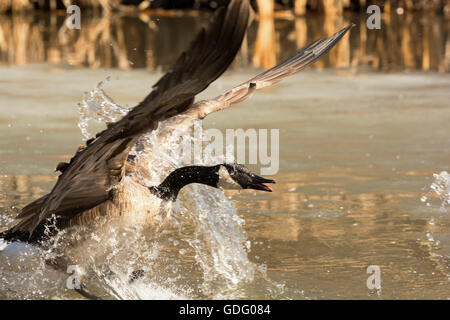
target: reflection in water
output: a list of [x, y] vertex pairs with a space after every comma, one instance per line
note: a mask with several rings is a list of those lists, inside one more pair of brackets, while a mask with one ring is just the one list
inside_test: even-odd
[[[365, 177], [358, 177], [359, 169], [350, 172], [343, 168], [326, 170], [320, 179], [316, 171], [284, 174], [277, 177], [277, 181], [297, 181], [293, 183], [285, 183], [278, 186], [275, 194], [265, 199], [252, 199], [245, 195], [236, 197], [236, 205], [246, 211], [245, 217], [249, 239], [253, 239], [252, 254], [254, 259], [267, 262], [268, 275], [272, 280], [289, 283], [293, 290], [292, 284], [298, 282], [298, 288], [307, 291], [310, 298], [360, 298], [368, 295], [368, 291], [364, 285], [366, 277], [365, 269], [370, 265], [376, 264], [381, 268], [383, 275], [383, 298], [400, 298], [449, 297], [450, 261], [448, 256], [439, 254], [439, 241], [434, 239], [432, 235], [449, 233], [448, 225], [434, 218], [411, 217], [406, 210], [398, 209], [405, 201], [416, 200], [420, 192], [410, 192], [403, 190], [382, 191], [373, 193], [350, 193], [346, 190], [350, 180]], [[316, 192], [311, 192], [318, 186], [322, 186], [330, 192], [323, 195], [319, 188]], [[340, 186], [333, 180], [339, 176]], [[376, 175], [383, 176], [382, 171]]]
[[[0, 63], [9, 65], [41, 62], [60, 63], [97, 68], [117, 67], [122, 69], [167, 67], [189, 43], [198, 30], [206, 24], [207, 17], [171, 17], [140, 15], [136, 16], [113, 15], [108, 17], [84, 16], [81, 30], [70, 30], [66, 28], [63, 15], [13, 15], [0, 17]], [[329, 55], [315, 64], [313, 68], [338, 67], [347, 67], [359, 65], [370, 65], [379, 70], [419, 69], [446, 72], [450, 70], [450, 37], [448, 33], [448, 21], [441, 16], [433, 16], [408, 14], [402, 15], [386, 15], [383, 18], [381, 30], [368, 30], [365, 26], [366, 15], [343, 16], [339, 15], [310, 15], [306, 17], [276, 19], [265, 17], [254, 21], [250, 27], [247, 40], [235, 64], [270, 67], [291, 55], [297, 49], [321, 37], [329, 36], [344, 25], [354, 21], [360, 27], [353, 30], [350, 37], [343, 39]]]
[[[299, 214], [290, 213], [282, 214], [266, 214], [262, 216], [249, 213], [245, 215], [249, 239], [253, 240], [252, 254], [255, 259], [267, 262], [268, 276], [275, 281], [289, 283], [292, 289], [296, 282], [298, 287], [305, 290], [310, 298], [363, 298], [369, 293], [365, 285], [367, 266], [376, 264], [381, 268], [383, 276], [383, 298], [424, 298], [428, 297], [443, 298], [448, 297], [450, 269], [448, 256], [436, 254], [439, 243], [426, 237], [425, 234], [448, 232], [448, 228], [431, 226], [428, 219], [412, 218], [400, 210], [391, 209], [386, 206], [379, 206], [370, 210], [355, 210], [350, 216], [337, 211], [321, 209], [319, 207], [300, 210]], [[355, 198], [350, 197], [344, 202], [340, 202], [342, 206], [350, 205]]]
[[[40, 197], [47, 193], [48, 187], [50, 185], [56, 181], [55, 177], [49, 176], [38, 176], [16, 175], [0, 175], [0, 207], [7, 208], [12, 208], [10, 207], [24, 204], [31, 199], [35, 199]], [[13, 212], [13, 216], [17, 215]]]
[[[439, 241], [432, 236], [449, 233], [448, 225], [433, 217], [414, 217], [398, 207], [407, 200], [417, 200], [421, 192], [401, 190], [387, 190], [371, 193], [350, 193], [347, 187], [352, 180], [369, 181], [376, 178], [368, 177], [362, 169], [333, 168], [328, 170], [316, 171], [293, 172], [275, 177], [279, 182], [275, 194], [251, 196], [246, 193], [239, 194], [228, 192], [245, 221], [247, 234], [251, 244], [249, 258], [256, 263], [266, 263], [260, 266], [267, 269], [268, 279], [281, 288], [279, 292], [259, 293], [258, 279], [244, 288], [249, 296], [303, 298], [306, 291], [308, 298], [361, 298], [368, 295], [376, 297], [378, 293], [369, 291], [365, 286], [367, 266], [375, 264], [381, 268], [383, 276], [383, 298], [439, 298], [449, 297], [450, 261], [448, 256], [439, 253]], [[53, 177], [28, 177], [11, 175], [1, 178], [0, 193], [17, 196], [8, 203], [0, 203], [2, 208], [42, 195], [42, 186], [52, 181]], [[189, 249], [166, 242], [170, 254]], [[192, 265], [193, 253], [179, 261], [179, 267]], [[165, 231], [161, 239], [176, 239], [176, 232]], [[187, 228], [183, 236], [189, 238], [193, 231], [190, 223], [184, 222]], [[6, 216], [12, 217], [15, 213], [3, 216], [3, 225], [11, 223], [4, 220]], [[382, 172], [372, 172], [374, 177], [386, 174]], [[167, 260], [175, 261], [181, 257], [171, 256]], [[164, 265], [157, 267], [165, 271]]]
[[253, 57], [252, 62], [255, 67], [270, 67], [276, 65], [276, 41], [275, 34], [274, 19], [267, 17], [262, 17], [259, 21], [257, 33], [257, 37], [255, 43], [255, 47], [253, 53]]

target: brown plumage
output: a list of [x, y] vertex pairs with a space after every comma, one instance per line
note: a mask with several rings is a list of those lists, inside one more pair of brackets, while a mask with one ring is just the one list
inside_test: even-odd
[[171, 70], [153, 86], [153, 90], [143, 101], [120, 120], [101, 132], [71, 159], [69, 164], [61, 164], [56, 168], [62, 172], [51, 193], [25, 206], [17, 218], [21, 220], [17, 225], [3, 234], [4, 238], [33, 241], [42, 236], [46, 219], [53, 215], [57, 217], [58, 228], [63, 228], [95, 215], [105, 215], [105, 210], [115, 210], [111, 203], [111, 191], [115, 186], [119, 186], [119, 193], [115, 195], [129, 204], [126, 190], [121, 191], [119, 184], [125, 173], [128, 154], [141, 135], [155, 129], [160, 121], [165, 120], [165, 129], [161, 130], [162, 135], [169, 134], [174, 126], [190, 126], [195, 119], [202, 119], [209, 114], [223, 109], [247, 99], [258, 89], [272, 85], [310, 65], [327, 52], [340, 40], [353, 25], [348, 26], [327, 39], [321, 39], [300, 50], [284, 62], [260, 74], [246, 82], [213, 99], [193, 103], [195, 95], [201, 92], [228, 68], [240, 47], [248, 23], [249, 7], [246, 0], [233, 0], [227, 10], [222, 9], [218, 10], [207, 32], [202, 30], [190, 47], [176, 62]]

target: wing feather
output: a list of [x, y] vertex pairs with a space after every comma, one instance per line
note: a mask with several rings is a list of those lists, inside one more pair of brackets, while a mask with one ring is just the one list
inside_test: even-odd
[[[273, 85], [285, 78], [294, 74], [300, 71], [313, 63], [333, 48], [340, 39], [355, 25], [351, 24], [339, 31], [329, 38], [317, 40], [306, 47], [299, 50], [288, 59], [272, 68], [265, 71], [219, 96], [213, 99], [200, 101], [195, 104], [178, 118], [187, 121], [191, 121], [195, 119], [202, 119], [209, 114], [231, 106], [231, 105], [239, 103], [249, 98], [259, 89]], [[177, 121], [177, 118], [172, 121]]]

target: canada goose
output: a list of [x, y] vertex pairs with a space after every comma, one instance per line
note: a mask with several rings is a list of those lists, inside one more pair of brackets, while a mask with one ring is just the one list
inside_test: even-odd
[[265, 183], [275, 183], [275, 181], [261, 177], [253, 173], [242, 164], [221, 164], [213, 166], [187, 166], [179, 168], [173, 171], [157, 186], [146, 187], [128, 177], [123, 177], [123, 183], [120, 183], [112, 190], [110, 200], [104, 202], [77, 215], [72, 216], [68, 221], [60, 221], [54, 226], [42, 224], [36, 228], [31, 238], [25, 233], [11, 229], [1, 234], [1, 238], [8, 241], [20, 241], [35, 242], [41, 240], [46, 236], [51, 235], [53, 231], [76, 225], [86, 224], [101, 216], [120, 216], [122, 224], [132, 224], [139, 223], [156, 224], [168, 209], [167, 204], [177, 200], [178, 194], [183, 187], [192, 183], [204, 184], [214, 188], [235, 190], [250, 189], [273, 192]]
[[[148, 187], [132, 181], [126, 185], [122, 182], [132, 179], [126, 173], [127, 164], [134, 165], [128, 159], [129, 152], [143, 134], [155, 129], [161, 121], [167, 120], [169, 126], [188, 126], [196, 119], [202, 119], [210, 113], [221, 110], [248, 98], [258, 89], [269, 86], [297, 72], [311, 64], [333, 47], [353, 25], [348, 26], [327, 39], [321, 39], [298, 51], [287, 60], [244, 83], [211, 100], [205, 100], [194, 103], [194, 98], [223, 73], [231, 63], [240, 47], [248, 24], [249, 6], [247, 0], [233, 0], [226, 9], [217, 9], [208, 31], [202, 30], [197, 36], [187, 51], [182, 54], [170, 70], [153, 86], [153, 90], [147, 97], [120, 120], [110, 125], [94, 138], [87, 141], [86, 147], [79, 149], [69, 163], [60, 163], [56, 169], [62, 172], [51, 192], [23, 208], [17, 218], [21, 219], [19, 223], [3, 233], [0, 237], [8, 241], [17, 240], [37, 243], [44, 235], [50, 218], [54, 217], [58, 230], [84, 221], [90, 217], [98, 215], [126, 215], [133, 218], [132, 212], [144, 213], [145, 220], [158, 212], [148, 212], [157, 205], [148, 208], [151, 201], [175, 200], [179, 191], [184, 185], [195, 182], [221, 188], [248, 188], [266, 191], [272, 191], [263, 183], [274, 183], [274, 181], [255, 176], [245, 166], [224, 164], [210, 167], [195, 166], [180, 168], [171, 173], [159, 186]], [[147, 201], [132, 201], [133, 197], [149, 199]]]

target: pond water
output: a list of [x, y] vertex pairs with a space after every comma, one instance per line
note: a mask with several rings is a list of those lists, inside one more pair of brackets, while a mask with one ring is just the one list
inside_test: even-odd
[[[249, 101], [204, 119], [203, 128], [279, 129], [279, 172], [272, 177], [277, 181], [272, 193], [226, 191], [226, 197], [207, 187], [191, 186], [183, 189], [170, 227], [148, 243], [126, 234], [121, 239], [107, 233], [108, 245], [84, 261], [93, 291], [104, 298], [175, 298], [378, 299], [450, 299], [450, 210], [444, 205], [449, 198], [449, 175], [432, 176], [450, 169], [450, 96], [448, 20], [437, 17], [405, 16], [384, 17], [382, 30], [357, 28], [312, 69], [306, 70], [254, 95]], [[77, 104], [102, 80], [105, 92], [121, 107], [131, 107], [141, 100], [206, 20], [198, 17], [91, 17], [77, 34], [63, 29], [63, 16], [19, 16], [0, 19], [0, 140], [0, 230], [14, 225], [13, 218], [25, 204], [49, 192], [58, 176], [52, 171], [58, 162], [69, 159], [83, 138], [78, 127], [80, 121]], [[329, 35], [350, 21], [365, 23], [362, 15], [331, 20], [313, 16], [306, 19], [279, 18], [268, 21], [253, 21], [244, 45], [231, 69], [201, 94], [200, 98], [212, 97], [286, 58], [300, 47], [319, 37]], [[42, 261], [48, 252], [21, 244], [13, 244], [0, 252], [0, 299], [80, 298], [75, 292], [66, 288], [67, 273], [54, 270]], [[150, 270], [141, 282], [129, 286], [124, 279], [138, 260]], [[381, 290], [368, 289], [368, 266], [378, 266], [381, 273]], [[75, 254], [71, 264], [83, 264]], [[431, 187], [436, 179], [442, 189]], [[163, 167], [165, 157], [157, 162]], [[257, 172], [260, 166], [249, 166]]]

